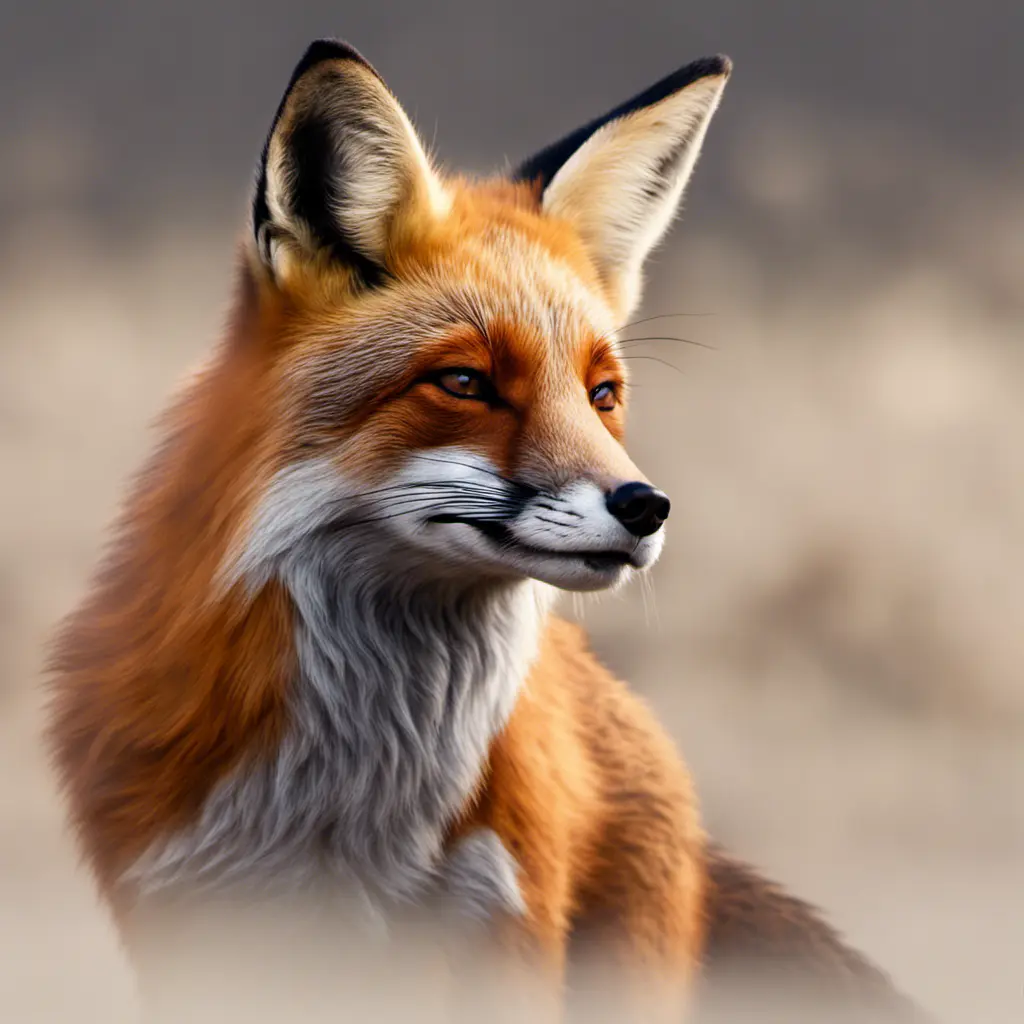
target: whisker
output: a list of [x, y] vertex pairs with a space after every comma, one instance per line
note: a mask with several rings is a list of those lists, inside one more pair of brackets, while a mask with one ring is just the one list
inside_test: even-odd
[[[516, 507], [511, 502], [469, 495], [460, 495], [442, 491], [437, 492], [399, 495], [385, 502], [378, 503], [391, 510], [411, 505], [447, 503], [458, 501], [465, 503], [478, 503], [482, 506], [491, 507], [501, 504], [508, 507]], [[355, 502], [349, 512], [356, 512], [363, 502]], [[345, 516], [344, 508], [340, 515]]]
[[578, 519], [583, 517], [581, 513], [568, 508], [557, 508], [551, 505], [538, 502], [534, 502], [536, 507], [555, 513], [562, 514]]
[[324, 528], [330, 530], [385, 521], [402, 516], [426, 512], [441, 514], [464, 515], [468, 517], [499, 521], [511, 518], [521, 511], [522, 502], [505, 497], [489, 495], [485, 497], [455, 493], [455, 495], [444, 494], [427, 497], [418, 494], [396, 499], [390, 503], [387, 512], [355, 519], [342, 517]]
[[537, 515], [539, 516], [534, 517], [539, 521], [550, 524], [551, 525], [560, 527], [567, 530], [566, 524]]
[[684, 371], [668, 361], [654, 356], [633, 355], [620, 357], [625, 361], [640, 360], [653, 361], [672, 369], [681, 375], [685, 375]]
[[532, 495], [553, 496], [544, 494], [540, 489], [520, 481], [507, 477], [495, 470], [466, 461], [446, 457], [442, 458], [413, 453], [413, 458], [445, 464], [459, 466], [487, 474], [498, 479], [512, 487], [526, 492]]
[[673, 336], [661, 335], [663, 336], [649, 336], [643, 337], [622, 339], [619, 343], [620, 347], [624, 347], [628, 345], [648, 342], [665, 341], [669, 341], [681, 344], [685, 344], [712, 351], [718, 351], [716, 346], [706, 343], [697, 341], [692, 339]]
[[325, 532], [336, 532], [340, 530], [387, 521], [404, 516], [427, 512], [437, 515], [463, 515], [483, 521], [494, 521], [501, 522], [513, 517], [515, 510], [511, 509], [500, 512], [493, 510], [469, 510], [471, 517], [465, 509], [453, 509], [450, 505], [443, 503], [429, 503], [400, 510], [353, 520], [340, 520], [328, 525], [323, 528]]
[[716, 315], [710, 312], [688, 313], [690, 312], [679, 312], [650, 316], [636, 320], [621, 326], [620, 330], [626, 330], [631, 327], [658, 320], [674, 318], [699, 317], [708, 317]]
[[660, 621], [653, 579], [650, 573], [644, 573], [640, 576], [642, 600], [644, 611], [645, 625], [648, 629], [653, 628], [660, 629]]
[[416, 507], [383, 515], [377, 515], [355, 520], [342, 520], [329, 524], [323, 528], [324, 532], [336, 532], [343, 528], [351, 528], [386, 521], [419, 512], [428, 511], [434, 508], [444, 508], [441, 506], [428, 504], [422, 507]]
[[503, 490], [473, 481], [452, 481], [443, 479], [435, 481], [420, 481], [391, 485], [346, 496], [346, 500], [354, 502], [396, 494], [400, 496], [411, 491], [433, 491], [439, 494], [457, 493], [462, 494], [492, 495], [496, 497], [507, 496]]
[[392, 494], [401, 494], [414, 489], [425, 489], [434, 488], [438, 490], [444, 490], [453, 486], [453, 482], [442, 480], [436, 481], [422, 481], [393, 484], [367, 491], [359, 492], [346, 496], [346, 500], [354, 502]]

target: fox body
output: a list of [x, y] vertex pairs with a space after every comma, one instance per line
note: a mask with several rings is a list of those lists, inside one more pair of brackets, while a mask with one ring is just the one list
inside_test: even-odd
[[[292, 77], [263, 149], [229, 328], [218, 352], [185, 388], [165, 420], [166, 439], [136, 483], [108, 560], [58, 642], [51, 743], [82, 845], [131, 945], [137, 922], [177, 893], [344, 891], [382, 915], [445, 892], [560, 985], [571, 950], [588, 948], [612, 959], [677, 1010], [711, 949], [735, 932], [757, 945], [779, 920], [776, 892], [707, 844], [685, 767], [645, 706], [594, 659], [580, 630], [552, 615], [555, 591], [608, 589], [655, 562], [670, 502], [636, 468], [622, 445], [628, 382], [616, 335], [639, 302], [642, 262], [672, 220], [731, 69], [724, 57], [697, 61], [498, 179], [474, 182], [439, 174], [401, 108], [369, 63], [344, 43], [313, 44]], [[834, 954], [840, 941], [796, 901], [785, 919]], [[873, 969], [845, 960], [831, 974], [855, 988]]]

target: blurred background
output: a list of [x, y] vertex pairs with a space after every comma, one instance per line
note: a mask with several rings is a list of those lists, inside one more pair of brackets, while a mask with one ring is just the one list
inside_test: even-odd
[[254, 160], [292, 66], [311, 37], [336, 34], [354, 43], [379, 68], [445, 164], [482, 173], [516, 160], [696, 56], [726, 51], [736, 66], [679, 223], [652, 263], [643, 316], [673, 314], [625, 333], [693, 339], [712, 349], [659, 340], [635, 347], [632, 446], [638, 462], [674, 499], [669, 547], [649, 586], [567, 608], [587, 620], [599, 652], [653, 703], [692, 763], [710, 829], [734, 849], [827, 910], [833, 921], [928, 1007], [973, 1024], [1020, 1020], [1024, 1004], [1024, 98], [1024, 5], [1012, 0], [859, 0], [855, 3], [643, 0], [332, 2], [4, 2], [0, 50], [0, 449], [5, 492], [0, 507], [0, 1011], [12, 1021], [130, 1021], [134, 1008], [131, 978], [86, 876], [78, 871], [39, 742], [41, 650], [54, 622], [78, 600], [127, 476], [153, 441], [148, 426], [177, 380], [219, 334]]

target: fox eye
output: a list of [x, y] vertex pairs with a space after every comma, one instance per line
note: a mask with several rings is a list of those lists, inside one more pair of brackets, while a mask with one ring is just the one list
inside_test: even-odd
[[433, 377], [433, 382], [443, 390], [455, 397], [485, 401], [490, 401], [494, 396], [494, 387], [490, 380], [482, 373], [468, 368], [452, 368], [439, 371]]
[[611, 412], [616, 408], [617, 400], [616, 385], [611, 381], [601, 383], [592, 389], [590, 393], [590, 400], [593, 406], [600, 411], [605, 412]]

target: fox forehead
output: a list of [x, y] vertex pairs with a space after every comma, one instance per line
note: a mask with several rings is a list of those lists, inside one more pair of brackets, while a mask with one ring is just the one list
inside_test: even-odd
[[616, 322], [587, 259], [545, 222], [532, 232], [529, 215], [512, 222], [499, 220], [469, 231], [461, 217], [442, 238], [398, 254], [394, 279], [385, 287], [342, 299], [328, 286], [312, 294], [307, 288], [291, 319], [293, 342], [288, 377], [297, 386], [306, 414], [317, 420], [325, 416], [335, 423], [359, 411], [374, 396], [396, 386], [448, 354], [455, 360], [460, 329], [468, 328], [484, 340], [497, 339], [516, 350], [518, 364], [528, 370], [535, 391], [551, 394], [579, 385], [597, 343], [614, 352]]

